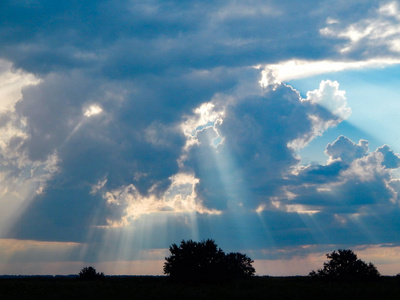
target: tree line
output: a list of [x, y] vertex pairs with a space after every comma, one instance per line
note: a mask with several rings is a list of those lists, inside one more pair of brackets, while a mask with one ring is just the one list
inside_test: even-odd
[[[180, 244], [172, 244], [169, 248], [170, 256], [165, 257], [165, 262], [163, 268], [164, 274], [169, 276], [172, 280], [182, 282], [215, 282], [235, 280], [249, 278], [255, 275], [254, 261], [245, 254], [237, 252], [225, 253], [222, 249], [218, 247], [214, 240], [208, 239], [200, 242], [196, 242], [192, 240], [182, 240]], [[347, 281], [352, 280], [374, 280], [380, 277], [378, 270], [371, 262], [367, 263], [358, 258], [354, 251], [347, 249], [341, 249], [326, 254], [327, 260], [321, 269], [313, 270], [309, 273], [309, 277], [313, 279], [330, 280], [343, 280]], [[103, 279], [105, 275], [96, 271], [93, 267], [89, 266], [82, 269], [78, 277], [83, 280]]]

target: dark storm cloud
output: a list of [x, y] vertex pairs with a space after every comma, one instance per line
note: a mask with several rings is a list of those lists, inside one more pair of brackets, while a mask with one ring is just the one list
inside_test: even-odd
[[[245, 66], [292, 57], [315, 58], [334, 53], [330, 39], [321, 38], [318, 29], [323, 26], [326, 16], [319, 8], [323, 3], [317, 4], [304, 2], [300, 5], [293, 5], [287, 2], [269, 1], [253, 1], [249, 3], [218, 1], [213, 3], [198, 1], [121, 1], [114, 0], [104, 1], [63, 1], [3, 1], [1, 5], [1, 28], [2, 46], [0, 52], [2, 56], [14, 62], [15, 66], [36, 74], [61, 71], [61, 69], [82, 68], [100, 71], [103, 75], [122, 78], [133, 76], [140, 76], [145, 73], [157, 73], [171, 67], [209, 69], [218, 66]], [[367, 5], [357, 5], [358, 11]], [[345, 7], [350, 10], [349, 3]]]
[[400, 159], [399, 155], [393, 152], [388, 145], [384, 145], [380, 147], [375, 151], [382, 153], [383, 157], [383, 159], [382, 163], [386, 168], [390, 169], [394, 169], [399, 168], [400, 164]]
[[[221, 125], [216, 126], [224, 141], [217, 149], [210, 148], [210, 151], [215, 151], [216, 159], [221, 162], [228, 157], [227, 166], [212, 164], [212, 169], [208, 170], [206, 176], [197, 173], [200, 179], [199, 189], [203, 189], [202, 180], [205, 176], [212, 181], [214, 170], [230, 173], [236, 183], [230, 182], [236, 190], [238, 183], [256, 195], [241, 195], [251, 198], [243, 200], [246, 204], [251, 199], [271, 195], [272, 190], [268, 190], [272, 181], [279, 180], [289, 167], [298, 163], [293, 150], [287, 147], [288, 142], [309, 133], [311, 126], [307, 113], [307, 107], [301, 105], [297, 94], [290, 89], [284, 86], [267, 96], [254, 96], [243, 99], [238, 103], [228, 106], [225, 112], [226, 116]], [[214, 195], [214, 189], [207, 188], [209, 195]], [[205, 201], [209, 204], [208, 195], [202, 195]], [[232, 197], [219, 197], [219, 202]], [[219, 189], [224, 188], [224, 183], [218, 185]], [[204, 167], [203, 160], [197, 166]], [[200, 157], [195, 152], [193, 156]], [[231, 190], [228, 186], [227, 190]]]
[[[85, 216], [96, 224], [105, 225], [107, 218], [117, 219], [124, 215], [125, 206], [107, 207], [104, 203], [104, 198], [90, 193], [92, 186], [106, 179], [103, 190], [111, 190], [133, 183], [142, 195], [154, 194], [159, 196], [168, 188], [171, 182], [169, 178], [178, 172], [178, 161], [185, 139], [179, 126], [184, 112], [190, 112], [193, 107], [206, 100], [217, 91], [223, 91], [237, 82], [238, 73], [242, 74], [241, 70], [226, 70], [217, 69], [204, 72], [189, 71], [184, 74], [164, 77], [146, 76], [140, 80], [131, 80], [127, 82], [109, 82], [98, 77], [92, 78], [80, 71], [45, 76], [41, 84], [24, 89], [24, 98], [15, 105], [16, 115], [21, 119], [26, 119], [25, 131], [27, 135], [14, 150], [27, 154], [30, 159], [42, 161], [55, 152], [59, 158], [57, 175], [47, 183], [48, 189], [33, 202], [22, 222], [16, 227], [22, 230], [29, 226], [33, 231], [36, 226], [39, 234], [44, 229], [36, 220], [42, 213], [47, 219], [73, 223], [79, 227], [88, 225]], [[104, 109], [98, 114], [89, 117], [85, 116], [85, 112], [93, 103]], [[177, 82], [184, 84], [185, 90], [173, 85]], [[79, 211], [83, 218], [75, 218], [75, 211]], [[51, 205], [56, 197], [59, 205]], [[91, 212], [90, 205], [97, 208]], [[92, 219], [91, 215], [96, 215], [96, 221]], [[58, 190], [66, 194], [61, 196]], [[81, 203], [92, 203], [87, 206]]]
[[368, 149], [368, 141], [360, 140], [358, 144], [353, 143], [352, 141], [347, 138], [343, 136], [339, 136], [337, 140], [331, 144], [330, 142], [326, 148], [325, 154], [328, 155], [329, 159], [332, 160], [340, 159], [340, 161], [346, 163], [350, 163], [354, 160], [362, 157], [367, 153]]
[[[217, 98], [213, 103], [217, 109], [223, 109], [223, 116], [221, 122], [217, 122], [214, 127], [210, 127], [203, 129], [197, 133], [198, 144], [191, 147], [184, 165], [190, 167], [200, 181], [197, 187], [198, 195], [206, 206], [211, 208], [226, 209], [230, 202], [254, 208], [276, 194], [284, 184], [284, 179], [301, 160], [296, 156], [295, 145], [307, 143], [318, 134], [340, 122], [342, 118], [322, 107], [318, 103], [325, 101], [330, 103], [334, 111], [339, 110], [347, 112], [348, 108], [337, 83], [328, 81], [321, 84], [319, 89], [309, 93], [308, 99], [302, 99], [297, 91], [291, 87], [283, 84], [277, 85], [272, 89], [257, 94], [255, 90], [253, 95], [247, 95], [229, 100], [229, 96]], [[308, 169], [314, 169], [315, 178], [332, 176], [323, 170], [318, 174], [317, 167], [311, 165]], [[217, 136], [222, 141], [215, 146]], [[307, 179], [300, 174], [297, 178]], [[335, 165], [329, 167], [334, 172]]]
[[288, 204], [300, 204], [325, 213], [351, 214], [364, 213], [375, 215], [390, 208], [397, 210], [397, 194], [399, 190], [393, 182], [394, 178], [390, 172], [392, 168], [399, 168], [399, 157], [387, 145], [380, 147], [375, 152], [367, 153], [368, 141], [362, 140], [357, 144], [342, 135], [336, 141], [326, 146], [326, 154], [329, 155], [330, 164], [324, 165], [309, 166], [301, 169], [298, 174], [289, 178], [286, 190], [293, 193], [293, 199], [284, 201]]

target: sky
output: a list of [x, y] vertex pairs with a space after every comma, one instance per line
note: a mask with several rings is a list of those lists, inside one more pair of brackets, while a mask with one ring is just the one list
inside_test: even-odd
[[400, 274], [400, 98], [400, 1], [351, 0], [325, 1], [264, 0], [242, 1], [107, 0], [101, 1], [4, 0], [0, 2], [0, 274], [77, 274], [82, 267], [89, 265], [106, 274], [160, 275], [169, 246], [184, 239], [213, 239], [226, 252], [242, 252], [253, 258], [257, 275], [307, 275], [312, 269], [321, 268], [327, 252], [345, 248], [354, 250], [362, 260], [373, 262], [383, 275]]

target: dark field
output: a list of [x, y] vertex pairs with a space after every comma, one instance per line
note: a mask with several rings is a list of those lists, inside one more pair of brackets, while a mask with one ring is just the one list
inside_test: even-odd
[[393, 277], [384, 277], [374, 282], [354, 282], [350, 283], [330, 282], [319, 282], [313, 281], [306, 277], [256, 277], [246, 280], [229, 283], [201, 284], [181, 284], [170, 282], [169, 278], [144, 276], [124, 277], [111, 276], [99, 281], [81, 281], [77, 278], [59, 277], [2, 278], [0, 280], [0, 299], [119, 299], [259, 299], [396, 299], [400, 298], [400, 279]]

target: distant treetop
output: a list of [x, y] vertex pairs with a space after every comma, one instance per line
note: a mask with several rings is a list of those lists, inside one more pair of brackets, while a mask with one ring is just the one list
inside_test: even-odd
[[368, 280], [375, 279], [380, 277], [380, 275], [376, 268], [371, 262], [367, 264], [360, 259], [358, 259], [356, 254], [352, 250], [348, 249], [339, 249], [337, 252], [335, 251], [326, 254], [328, 261], [324, 263], [323, 268], [316, 271], [312, 270], [308, 276], [315, 278], [331, 279], [340, 280]]
[[217, 245], [214, 240], [209, 239], [199, 242], [195, 242], [191, 240], [186, 241], [182, 240], [180, 245], [172, 244], [169, 249], [171, 255], [165, 258], [164, 273], [176, 280], [183, 281], [216, 281], [236, 279], [249, 277], [254, 275], [255, 271], [252, 265], [253, 261], [247, 255], [239, 253], [231, 253], [225, 254]]
[[99, 273], [98, 273], [94, 267], [90, 266], [86, 267], [84, 267], [79, 273], [78, 275], [80, 280], [88, 280], [103, 279], [105, 276], [103, 272]]

